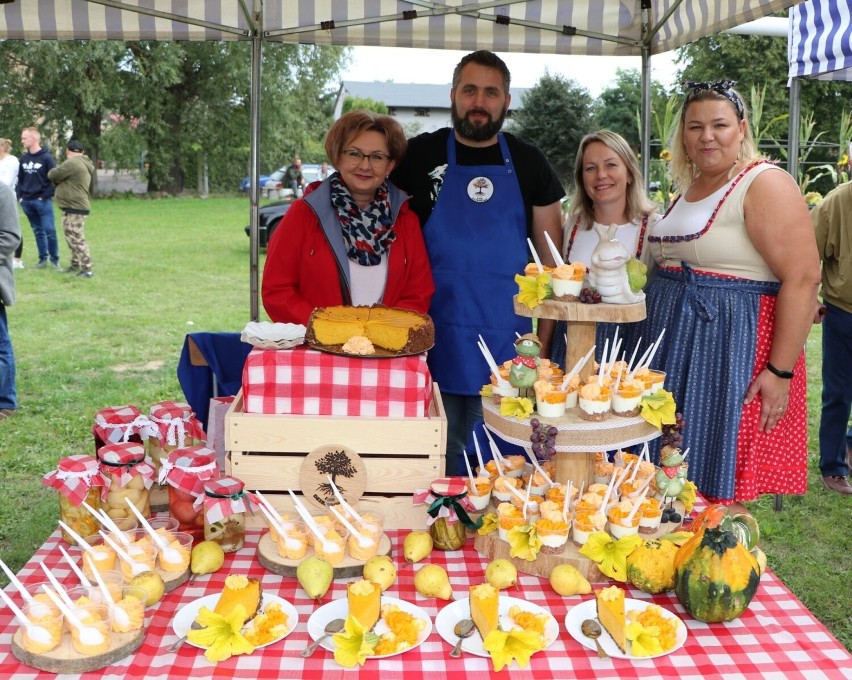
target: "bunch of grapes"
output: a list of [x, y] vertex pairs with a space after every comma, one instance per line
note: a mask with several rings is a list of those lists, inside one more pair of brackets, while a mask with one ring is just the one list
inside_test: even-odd
[[664, 424], [662, 427], [662, 433], [661, 442], [663, 446], [669, 446], [678, 449], [682, 449], [683, 443], [683, 437], [682, 432], [685, 425], [683, 414], [678, 412], [675, 416], [676, 422], [673, 424]]
[[558, 432], [557, 428], [540, 422], [537, 418], [530, 419], [531, 430], [530, 440], [532, 444], [531, 448], [533, 453], [538, 460], [550, 460], [556, 451], [555, 447], [555, 443]]
[[595, 288], [585, 287], [580, 291], [579, 302], [587, 304], [596, 304], [601, 302], [602, 300], [600, 293]]

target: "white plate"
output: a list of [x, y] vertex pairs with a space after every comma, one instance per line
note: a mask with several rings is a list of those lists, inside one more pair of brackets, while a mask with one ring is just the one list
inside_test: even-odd
[[[521, 599], [508, 596], [500, 595], [498, 603], [498, 616], [505, 626], [512, 620], [509, 614], [510, 607], [517, 606], [527, 612], [534, 614], [546, 614], [548, 618], [544, 631], [545, 643], [545, 648], [549, 646], [556, 640], [559, 630], [558, 622], [547, 609]], [[469, 598], [463, 598], [446, 605], [438, 614], [435, 621], [436, 628], [440, 636], [451, 646], [455, 646], [458, 639], [454, 632], [455, 625], [461, 620], [470, 617], [470, 609]], [[461, 647], [464, 652], [484, 657], [490, 657], [490, 653], [484, 649], [482, 639], [478, 632], [474, 633], [464, 640]]]
[[303, 325], [266, 322], [249, 322], [241, 333], [241, 340], [256, 347], [267, 349], [286, 349], [303, 344], [307, 328]]
[[[345, 597], [328, 603], [315, 610], [308, 620], [307, 624], [309, 636], [315, 641], [323, 635], [325, 626], [334, 619], [345, 619], [348, 613], [348, 603]], [[382, 606], [390, 604], [396, 605], [401, 610], [410, 614], [416, 618], [427, 622], [414, 645], [403, 650], [389, 654], [372, 656], [367, 658], [384, 658], [406, 652], [417, 647], [432, 633], [432, 622], [425, 610], [411, 603], [392, 597], [382, 596], [381, 601]], [[335, 647], [331, 636], [324, 639], [319, 645], [325, 649], [334, 653]], [[374, 631], [377, 635], [381, 635], [389, 630], [381, 618], [375, 626]]]
[[[213, 594], [195, 600], [183, 606], [175, 615], [172, 622], [172, 628], [178, 637], [186, 637], [202, 606], [212, 611], [217, 604], [220, 594]], [[286, 600], [275, 595], [263, 594], [262, 609], [274, 602], [279, 603], [287, 617], [287, 632], [279, 638], [258, 647], [263, 647], [281, 640], [291, 633], [297, 625], [299, 618], [298, 612], [294, 606]], [[203, 649], [201, 645], [195, 645], [188, 639], [186, 643]], [[248, 622], [247, 627], [252, 624]]]
[[[595, 641], [582, 634], [581, 625], [584, 620], [597, 618], [596, 600], [592, 599], [575, 606], [568, 611], [565, 620], [565, 628], [573, 638], [588, 648], [596, 651]], [[672, 653], [682, 647], [687, 637], [687, 629], [682, 620], [664, 607], [661, 614], [669, 618], [679, 619], [680, 623], [677, 632], [675, 647], [658, 655], [638, 657], [623, 653], [617, 646], [605, 629], [599, 639], [603, 648], [611, 657], [633, 659], [645, 659], [654, 658]], [[641, 600], [625, 598], [625, 611], [639, 610], [644, 611], [652, 602]]]

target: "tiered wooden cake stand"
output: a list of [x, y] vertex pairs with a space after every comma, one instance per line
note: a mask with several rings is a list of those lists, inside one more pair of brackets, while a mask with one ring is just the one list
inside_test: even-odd
[[[545, 418], [534, 415], [543, 424], [556, 427], [558, 431], [555, 447], [556, 481], [563, 483], [570, 479], [575, 487], [583, 483], [587, 487], [594, 482], [595, 453], [619, 449], [652, 440], [661, 435], [660, 431], [640, 417], [624, 418], [612, 415], [602, 422], [589, 422], [581, 419], [578, 408], [573, 408], [560, 418]], [[521, 316], [567, 321], [567, 347], [565, 363], [566, 370], [575, 365], [595, 343], [597, 322], [628, 323], [644, 320], [646, 314], [644, 302], [626, 305], [573, 303], [548, 300], [532, 309], [518, 302], [516, 297], [514, 304], [515, 313]], [[509, 545], [492, 534], [476, 537], [477, 550], [490, 558], [503, 557], [512, 559], [519, 571], [547, 577], [553, 567], [562, 562], [574, 564], [591, 582], [605, 579], [595, 565], [578, 553], [578, 548], [570, 541], [564, 553], [557, 555], [539, 555], [535, 563], [509, 558]], [[529, 448], [531, 430], [530, 419], [520, 420], [501, 416], [498, 405], [483, 397], [483, 416], [485, 424], [505, 440]], [[642, 536], [648, 538], [668, 533], [678, 528], [672, 523], [666, 523], [654, 534]], [[579, 372], [582, 380], [593, 372], [592, 360]]]

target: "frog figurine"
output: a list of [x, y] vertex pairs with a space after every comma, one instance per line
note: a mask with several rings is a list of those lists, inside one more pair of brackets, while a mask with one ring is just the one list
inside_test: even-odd
[[663, 520], [679, 522], [681, 518], [673, 506], [674, 499], [684, 490], [686, 475], [686, 470], [684, 464], [684, 457], [678, 448], [663, 452], [660, 462], [661, 469], [656, 472], [655, 479], [655, 485], [662, 504], [668, 502], [668, 506], [663, 511]]
[[538, 367], [540, 363], [539, 355], [543, 344], [536, 335], [531, 332], [520, 337], [514, 344], [518, 356], [513, 359], [509, 372], [509, 381], [512, 386], [519, 389], [519, 396], [530, 396], [534, 384], [537, 378]]

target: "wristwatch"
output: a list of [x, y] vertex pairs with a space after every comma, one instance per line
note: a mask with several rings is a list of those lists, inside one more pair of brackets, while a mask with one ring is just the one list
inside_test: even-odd
[[773, 374], [780, 378], [785, 379], [792, 379], [794, 376], [794, 371], [789, 371], [781, 370], [772, 365], [770, 362], [767, 362], [766, 368]]

